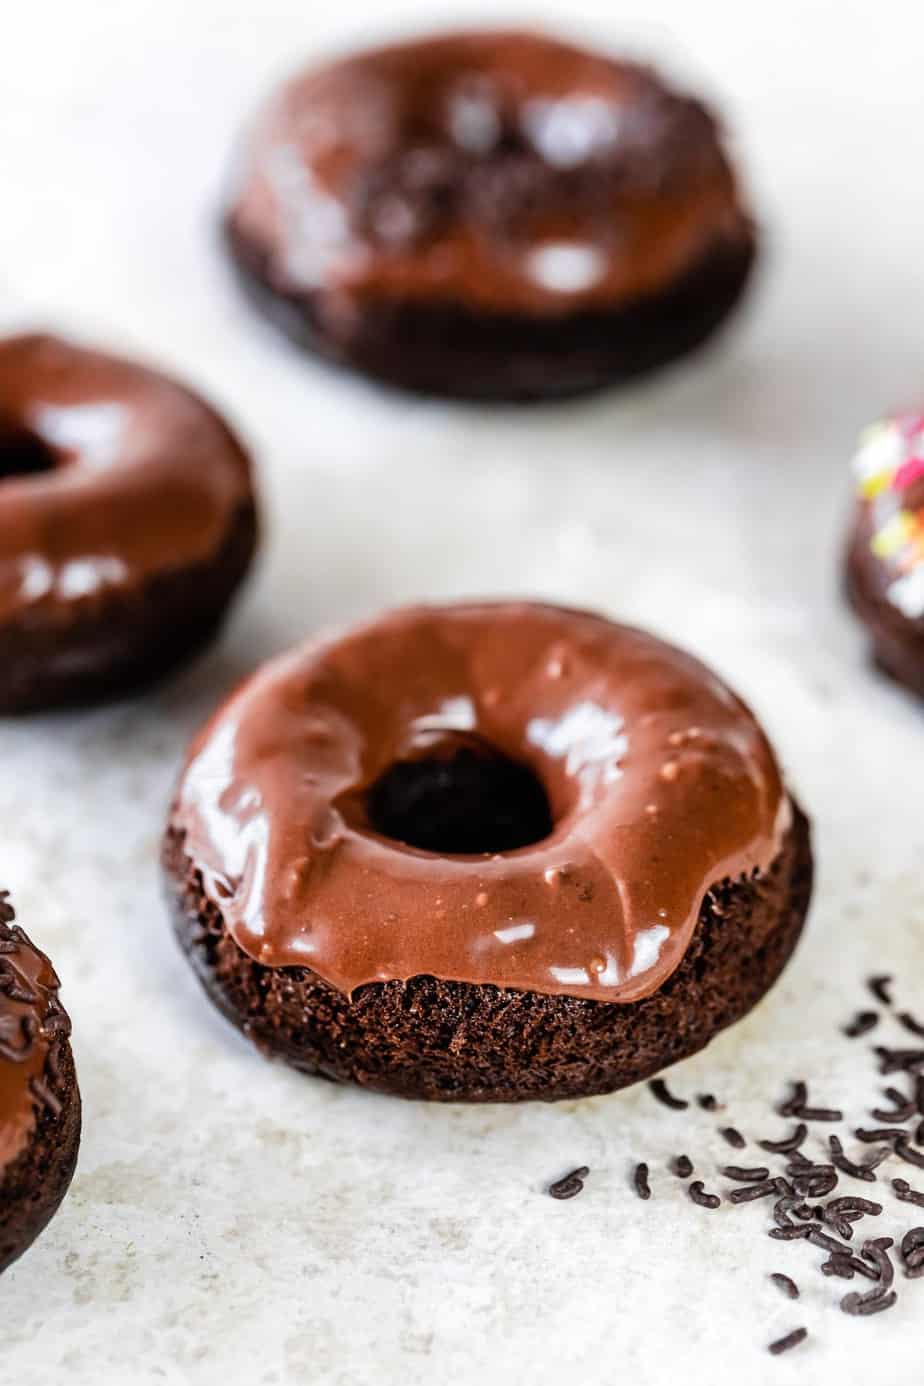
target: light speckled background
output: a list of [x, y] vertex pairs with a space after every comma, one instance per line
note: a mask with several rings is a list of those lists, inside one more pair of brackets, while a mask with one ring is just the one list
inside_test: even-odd
[[[836, 1038], [872, 967], [898, 971], [906, 1001], [924, 1006], [924, 716], [863, 666], [861, 641], [838, 602], [835, 565], [848, 488], [844, 466], [857, 427], [885, 405], [924, 393], [924, 186], [920, 174], [921, 25], [907, 0], [796, 0], [756, 9], [721, 0], [650, 0], [633, 7], [575, 0], [558, 12], [723, 94], [768, 232], [764, 272], [748, 312], [716, 353], [632, 393], [532, 412], [470, 410], [397, 398], [299, 360], [238, 301], [214, 242], [214, 215], [235, 130], [261, 91], [303, 55], [433, 19], [429, 8], [364, 0], [326, 12], [296, 0], [34, 0], [3, 17], [1, 321], [63, 326], [156, 358], [185, 373], [227, 407], [259, 453], [269, 520], [265, 559], [221, 646], [169, 688], [115, 709], [0, 725], [0, 880], [64, 977], [85, 1101], [85, 1136], [74, 1190], [47, 1235], [0, 1283], [0, 1382], [81, 1383], [556, 1383], [828, 1383], [919, 1370], [924, 1285], [912, 1285], [889, 1316], [856, 1322], [835, 1309], [842, 1287], [810, 1269], [819, 1253], [766, 1240], [763, 1207], [698, 1211], [662, 1166], [685, 1147], [710, 1177], [728, 1155], [706, 1113], [666, 1113], [645, 1090], [548, 1109], [426, 1108], [334, 1089], [262, 1062], [202, 1001], [163, 920], [155, 864], [164, 804], [185, 739], [226, 686], [263, 656], [318, 626], [410, 597], [521, 591], [599, 606], [682, 640], [718, 665], [760, 710], [816, 823], [821, 878], [809, 933], [786, 979], [758, 1012], [672, 1076], [678, 1090], [715, 1089], [746, 1132], [767, 1133], [766, 1101], [786, 1073], [806, 1073], [822, 1097], [861, 1115], [874, 1081], [865, 1048]], [[549, 1179], [584, 1161], [594, 1169], [582, 1198], [557, 1205], [541, 1192]], [[788, 1359], [769, 1360], [762, 1345], [802, 1321], [813, 1339]], [[628, 1189], [629, 1169], [642, 1156], [654, 1167], [655, 1199], [643, 1206]], [[797, 1273], [804, 1300], [791, 1306], [765, 1279], [772, 1268]]]

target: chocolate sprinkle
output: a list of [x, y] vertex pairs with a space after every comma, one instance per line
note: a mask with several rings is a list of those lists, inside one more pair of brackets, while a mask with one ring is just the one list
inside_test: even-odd
[[648, 1086], [654, 1097], [663, 1105], [673, 1110], [686, 1110], [689, 1105], [688, 1101], [675, 1097], [669, 1090], [663, 1079], [657, 1078], [649, 1082]]
[[791, 1299], [798, 1299], [800, 1293], [797, 1284], [787, 1275], [780, 1273], [772, 1273], [770, 1276], [771, 1281], [775, 1284]]
[[807, 1336], [807, 1328], [800, 1327], [770, 1344], [767, 1350], [774, 1356], [780, 1355], [795, 1347], [805, 1340]]
[[854, 1292], [848, 1293], [841, 1301], [841, 1309], [847, 1314], [859, 1316], [866, 1316], [878, 1313], [891, 1308], [897, 1300], [897, 1296], [894, 1290], [884, 1295], [877, 1289], [864, 1295]]
[[698, 1096], [697, 1101], [701, 1109], [711, 1112], [718, 1110], [720, 1105], [714, 1095], [710, 1093], [706, 1093]]
[[769, 1169], [763, 1166], [751, 1168], [730, 1165], [723, 1168], [721, 1172], [725, 1177], [738, 1182], [763, 1182], [770, 1178]]
[[771, 1153], [792, 1153], [803, 1143], [808, 1133], [808, 1127], [803, 1123], [799, 1123], [792, 1135], [779, 1141], [773, 1141], [768, 1139], [760, 1140], [758, 1143], [761, 1148]]
[[891, 1182], [897, 1198], [901, 1201], [919, 1206], [924, 1207], [924, 1194], [912, 1189], [908, 1182], [901, 1178], [894, 1178]]
[[839, 1121], [843, 1119], [843, 1113], [838, 1109], [819, 1107], [811, 1107], [808, 1103], [807, 1084], [802, 1080], [797, 1080], [792, 1083], [792, 1095], [777, 1108], [779, 1115], [786, 1117], [794, 1117], [803, 1121]]
[[759, 1183], [749, 1184], [735, 1190], [729, 1195], [729, 1201], [735, 1205], [753, 1201], [770, 1196], [777, 1192], [776, 1181], [772, 1179], [768, 1179]]
[[650, 1199], [651, 1195], [651, 1190], [648, 1181], [649, 1169], [647, 1163], [641, 1162], [636, 1166], [634, 1173], [634, 1183], [635, 1189], [639, 1197], [644, 1200]]
[[900, 1012], [897, 1017], [900, 1024], [908, 1031], [917, 1037], [924, 1038], [924, 1025], [908, 1012]]
[[904, 1161], [913, 1165], [918, 1168], [924, 1169], [924, 1153], [917, 1151], [912, 1147], [907, 1134], [902, 1131], [894, 1144], [895, 1154]]
[[736, 1149], [744, 1149], [747, 1143], [744, 1137], [736, 1128], [729, 1126], [720, 1130], [720, 1133], [725, 1141], [731, 1146]]
[[869, 1032], [877, 1025], [879, 1018], [878, 1013], [873, 1011], [859, 1011], [854, 1018], [843, 1030], [844, 1035], [850, 1038], [859, 1037]]
[[864, 1128], [856, 1128], [854, 1134], [857, 1139], [865, 1143], [875, 1143], [882, 1142], [893, 1147], [903, 1134], [900, 1130], [887, 1128], [868, 1129]]
[[590, 1172], [588, 1167], [582, 1166], [573, 1170], [549, 1186], [547, 1192], [552, 1198], [560, 1200], [569, 1199], [581, 1193], [584, 1187], [584, 1180]]
[[867, 984], [872, 993], [880, 1003], [886, 1006], [892, 1006], [890, 987], [893, 979], [891, 975], [877, 975], [869, 978]]
[[916, 1115], [917, 1109], [916, 1104], [913, 1100], [908, 1098], [899, 1090], [893, 1087], [887, 1087], [884, 1091], [886, 1096], [893, 1104], [893, 1109], [879, 1108], [872, 1109], [871, 1114], [877, 1121], [903, 1123], [910, 1120]]
[[880, 1062], [880, 1073], [885, 1074], [898, 1071], [914, 1072], [924, 1066], [924, 1049], [894, 1049], [883, 1046], [876, 1046], [875, 1050]]
[[680, 1178], [684, 1179], [688, 1178], [693, 1173], [694, 1167], [693, 1163], [687, 1155], [682, 1154], [675, 1157], [671, 1163], [672, 1172]]
[[699, 1206], [714, 1210], [721, 1205], [721, 1199], [716, 1195], [705, 1192], [702, 1181], [694, 1180], [688, 1187], [688, 1192], [692, 1201]]
[[851, 1160], [845, 1155], [841, 1141], [836, 1135], [832, 1134], [828, 1137], [831, 1154], [831, 1162], [836, 1168], [852, 1177], [869, 1182], [874, 1182], [876, 1177], [871, 1167], [867, 1164], [860, 1164]]

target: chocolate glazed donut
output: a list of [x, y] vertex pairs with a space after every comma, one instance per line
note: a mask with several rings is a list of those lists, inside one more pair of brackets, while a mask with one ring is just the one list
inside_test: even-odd
[[670, 90], [647, 68], [599, 55], [535, 33], [454, 34], [371, 51], [298, 75], [271, 100], [249, 138], [225, 223], [228, 244], [246, 286], [262, 308], [297, 342], [382, 380], [422, 392], [474, 398], [527, 399], [567, 395], [603, 386], [656, 368], [697, 346], [711, 334], [740, 296], [754, 259], [755, 236], [713, 118], [699, 102]]
[[216, 632], [232, 595], [249, 566], [256, 542], [256, 516], [248, 456], [217, 414], [182, 386], [144, 367], [48, 336], [29, 335], [0, 340], [0, 712], [22, 712], [127, 692], [167, 672], [196, 653]]
[[169, 818], [162, 859], [178, 937], [210, 996], [260, 1047], [309, 1072], [406, 1096], [477, 1101], [564, 1098], [604, 1092], [639, 1080], [695, 1050], [751, 1008], [772, 984], [798, 941], [811, 893], [812, 862], [807, 821], [784, 789], [772, 750], [749, 710], [698, 662], [649, 635], [585, 613], [511, 603], [406, 610], [278, 659], [252, 677], [217, 713], [192, 745]]
[[869, 632], [875, 661], [885, 673], [924, 699], [924, 414], [900, 414], [882, 421], [867, 431], [854, 462], [857, 492], [846, 561], [846, 584], [848, 599]]
[[0, 1272], [30, 1246], [56, 1211], [70, 1184], [77, 1158], [81, 1124], [81, 1104], [69, 1041], [70, 1022], [58, 999], [58, 980], [47, 958], [32, 945], [22, 930], [12, 924], [14, 916], [5, 892], [0, 892]]

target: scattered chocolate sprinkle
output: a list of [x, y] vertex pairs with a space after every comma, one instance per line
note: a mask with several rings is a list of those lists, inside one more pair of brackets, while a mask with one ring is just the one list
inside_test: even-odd
[[827, 1261], [822, 1263], [820, 1269], [825, 1276], [837, 1276], [851, 1281], [856, 1273], [872, 1281], [878, 1280], [878, 1272], [871, 1266], [849, 1252], [833, 1252]]
[[738, 1182], [762, 1182], [768, 1180], [770, 1176], [769, 1168], [763, 1166], [748, 1168], [730, 1165], [723, 1168], [721, 1172], [725, 1177]]
[[924, 1049], [894, 1049], [883, 1046], [876, 1046], [874, 1051], [878, 1056], [880, 1064], [880, 1073], [885, 1074], [898, 1071], [917, 1072], [924, 1064]]
[[924, 1074], [920, 1074], [916, 1076], [915, 1085], [915, 1099], [918, 1112], [924, 1117]]
[[874, 1182], [876, 1177], [871, 1167], [867, 1164], [860, 1164], [851, 1160], [845, 1155], [841, 1141], [836, 1135], [832, 1134], [829, 1138], [832, 1164], [839, 1170], [855, 1178], [870, 1182]]
[[780, 1355], [795, 1347], [805, 1340], [807, 1336], [807, 1328], [800, 1327], [770, 1344], [767, 1350], [774, 1356]]
[[924, 1227], [917, 1227], [908, 1230], [903, 1238], [901, 1245], [901, 1255], [905, 1264], [906, 1274], [909, 1278], [917, 1278], [924, 1274]]
[[924, 1194], [912, 1189], [908, 1182], [901, 1178], [894, 1178], [891, 1182], [897, 1198], [901, 1201], [924, 1207]]
[[893, 1087], [887, 1087], [884, 1091], [886, 1096], [893, 1104], [893, 1109], [881, 1108], [872, 1109], [871, 1114], [877, 1121], [903, 1123], [910, 1120], [916, 1115], [917, 1109], [916, 1104], [912, 1099], [908, 1098], [899, 1090]]
[[791, 1224], [774, 1227], [768, 1230], [768, 1236], [777, 1240], [794, 1240], [807, 1238], [810, 1230], [809, 1224]]
[[897, 1017], [899, 1022], [904, 1028], [917, 1037], [924, 1038], [924, 1025], [908, 1012], [900, 1012]]
[[772, 1273], [770, 1276], [771, 1281], [775, 1284], [791, 1299], [798, 1299], [800, 1293], [797, 1284], [787, 1275], [780, 1273]]
[[913, 1148], [906, 1133], [902, 1132], [894, 1143], [894, 1152], [902, 1160], [913, 1165], [918, 1168], [924, 1169], [924, 1153], [918, 1151]]
[[803, 1121], [839, 1121], [843, 1119], [843, 1113], [838, 1109], [819, 1107], [813, 1107], [808, 1104], [807, 1084], [802, 1080], [792, 1082], [792, 1092], [789, 1098], [777, 1108], [778, 1113], [785, 1117], [794, 1117]]
[[849, 1038], [859, 1037], [871, 1031], [878, 1023], [878, 1013], [873, 1011], [860, 1011], [848, 1025], [844, 1027], [843, 1032]]
[[720, 1130], [720, 1133], [725, 1141], [731, 1146], [736, 1149], [744, 1149], [747, 1143], [744, 1137], [736, 1128], [729, 1126]]
[[716, 1195], [705, 1192], [702, 1181], [694, 1179], [688, 1187], [688, 1192], [692, 1201], [699, 1206], [711, 1209], [717, 1209], [721, 1203], [721, 1199]]
[[654, 1097], [665, 1106], [673, 1110], [685, 1110], [689, 1105], [688, 1101], [675, 1097], [669, 1090], [666, 1083], [663, 1079], [657, 1078], [649, 1082], [648, 1086]]
[[710, 1093], [706, 1093], [698, 1096], [697, 1101], [701, 1109], [711, 1112], [718, 1110], [720, 1105], [714, 1095]]
[[688, 1178], [693, 1173], [694, 1167], [693, 1163], [687, 1155], [682, 1154], [675, 1157], [671, 1163], [672, 1172], [679, 1177], [683, 1179]]
[[850, 1247], [830, 1236], [817, 1224], [812, 1224], [808, 1227], [807, 1240], [813, 1245], [836, 1254], [852, 1255]]
[[891, 1308], [897, 1300], [897, 1296], [894, 1290], [884, 1295], [876, 1289], [863, 1296], [856, 1292], [849, 1292], [841, 1301], [840, 1307], [847, 1314], [859, 1316], [866, 1316], [878, 1313]]
[[803, 1143], [808, 1133], [808, 1127], [803, 1123], [799, 1123], [792, 1135], [779, 1141], [765, 1139], [758, 1142], [761, 1148], [772, 1153], [792, 1153]]
[[886, 1006], [892, 1006], [890, 987], [893, 979], [891, 975], [878, 975], [868, 978], [867, 985], [872, 993], [880, 1003]]
[[584, 1180], [590, 1172], [588, 1167], [582, 1166], [573, 1170], [549, 1186], [547, 1192], [552, 1198], [560, 1200], [569, 1199], [579, 1194], [584, 1188]]
[[836, 1214], [847, 1213], [853, 1213], [859, 1216], [880, 1216], [883, 1210], [882, 1204], [859, 1197], [851, 1196], [845, 1196], [829, 1201], [826, 1211], [831, 1211]]
[[775, 1180], [769, 1179], [759, 1183], [749, 1184], [735, 1190], [729, 1195], [729, 1201], [733, 1204], [740, 1204], [767, 1197], [777, 1192]]
[[865, 1143], [875, 1143], [882, 1142], [893, 1147], [903, 1134], [900, 1130], [888, 1128], [867, 1129], [863, 1128], [856, 1128], [854, 1134], [857, 1139]]
[[639, 1197], [644, 1200], [648, 1200], [651, 1196], [651, 1190], [648, 1181], [649, 1170], [647, 1163], [641, 1162], [635, 1167], [634, 1178], [634, 1183], [635, 1189]]

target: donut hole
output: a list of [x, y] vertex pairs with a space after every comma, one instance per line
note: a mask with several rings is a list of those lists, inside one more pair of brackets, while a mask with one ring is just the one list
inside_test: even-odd
[[475, 855], [508, 852], [539, 842], [551, 834], [554, 824], [546, 790], [531, 769], [479, 738], [469, 736], [448, 741], [390, 765], [368, 791], [365, 804], [369, 825], [379, 834], [418, 849], [442, 854]]
[[55, 453], [38, 435], [26, 427], [0, 418], [0, 481], [16, 477], [38, 474], [54, 470], [57, 464]]

